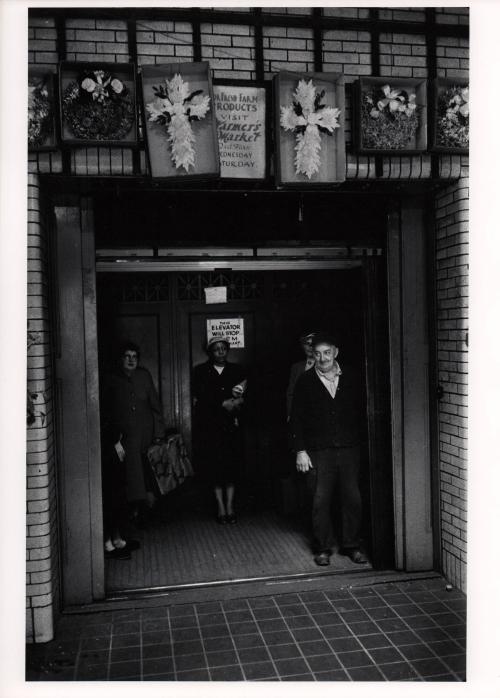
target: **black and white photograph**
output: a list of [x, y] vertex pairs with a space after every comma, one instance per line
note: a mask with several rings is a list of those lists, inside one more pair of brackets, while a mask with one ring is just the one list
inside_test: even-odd
[[[314, 690], [390, 690], [386, 683], [431, 683], [448, 696], [474, 681], [478, 645], [469, 638], [485, 613], [481, 605], [472, 616], [469, 592], [495, 595], [497, 545], [472, 552], [475, 566], [468, 564], [469, 460], [475, 493], [486, 491], [496, 454], [469, 455], [469, 353], [481, 353], [469, 291], [469, 46], [474, 6], [391, 3], [213, 7], [151, 2], [5, 2], [11, 14], [22, 15], [24, 64], [21, 124], [24, 157], [15, 167], [26, 177], [17, 206], [28, 210], [18, 230], [22, 266], [19, 304], [24, 333], [18, 350], [23, 418], [15, 421], [26, 442], [14, 465], [22, 498], [11, 504], [23, 529], [16, 542], [24, 620], [12, 621], [23, 648], [17, 697], [56, 682], [93, 692], [116, 682], [132, 695], [148, 687], [162, 695], [218, 682], [224, 692], [275, 682], [314, 682]], [[488, 92], [470, 81], [475, 100], [474, 125], [491, 109]], [[484, 672], [479, 679], [499, 681], [495, 666]], [[498, 368], [490, 365], [491, 386], [498, 385]], [[491, 633], [499, 622], [491, 605]]]

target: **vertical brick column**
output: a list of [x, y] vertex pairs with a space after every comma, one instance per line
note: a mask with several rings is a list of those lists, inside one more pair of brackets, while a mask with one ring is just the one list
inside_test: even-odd
[[[467, 517], [466, 486], [467, 450], [467, 391], [468, 349], [467, 344], [468, 310], [468, 179], [465, 175], [459, 181], [437, 195], [435, 203], [437, 249], [436, 256], [438, 380], [443, 392], [439, 405], [439, 461], [441, 549], [443, 572], [450, 582], [464, 591], [466, 586], [466, 535]], [[467, 167], [461, 169], [467, 176]]]
[[53, 381], [48, 290], [48, 261], [46, 217], [42, 207], [38, 176], [31, 174], [28, 180], [28, 323], [27, 388], [32, 401], [33, 422], [27, 426], [27, 452], [26, 579], [26, 634], [29, 642], [45, 642], [53, 639], [53, 617], [57, 606], [58, 560], [56, 486], [54, 443]]

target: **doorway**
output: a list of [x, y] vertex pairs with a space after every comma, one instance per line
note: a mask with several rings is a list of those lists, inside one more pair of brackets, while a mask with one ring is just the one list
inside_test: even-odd
[[[380, 479], [374, 481], [369, 450], [370, 412], [367, 392], [370, 380], [367, 357], [377, 342], [378, 333], [369, 320], [366, 266], [351, 269], [241, 270], [170, 272], [98, 273], [97, 278], [97, 300], [100, 377], [110, 370], [117, 345], [130, 339], [141, 346], [142, 363], [151, 373], [162, 402], [167, 425], [182, 432], [196, 475], [161, 500], [162, 513], [154, 525], [138, 534], [142, 545], [132, 562], [107, 562], [106, 585], [108, 591], [161, 588], [197, 583], [315, 573], [310, 555], [303, 485], [296, 476], [292, 454], [288, 451], [285, 398], [290, 366], [302, 357], [298, 339], [304, 332], [325, 329], [338, 335], [341, 355], [358, 369], [363, 380], [366, 409], [364, 468], [361, 482], [364, 506], [364, 539], [376, 567], [393, 552], [379, 549], [392, 543], [372, 534], [374, 514], [379, 511]], [[231, 350], [229, 360], [247, 366], [252, 390], [244, 431], [245, 451], [242, 483], [238, 493], [239, 525], [221, 528], [213, 521], [212, 503], [197, 477], [197, 455], [193, 449], [191, 379], [193, 366], [207, 359], [203, 349], [206, 339], [207, 321], [237, 319], [242, 329], [242, 346]], [[227, 293], [227, 303], [205, 304], [205, 288], [223, 286]], [[337, 555], [331, 571], [356, 568], [348, 559]]]

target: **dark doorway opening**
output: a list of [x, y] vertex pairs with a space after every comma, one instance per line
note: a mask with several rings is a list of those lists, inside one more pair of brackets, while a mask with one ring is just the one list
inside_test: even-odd
[[[367, 405], [367, 352], [367, 289], [364, 267], [351, 269], [199, 271], [161, 273], [100, 273], [97, 277], [97, 298], [100, 377], [111, 369], [116, 347], [126, 338], [141, 345], [143, 365], [150, 370], [162, 401], [167, 424], [183, 433], [196, 475], [161, 499], [157, 519], [146, 529], [132, 533], [142, 544], [131, 560], [107, 562], [106, 583], [108, 591], [148, 589], [232, 580], [318, 573], [309, 550], [307, 504], [303, 483], [295, 473], [293, 454], [288, 450], [285, 396], [291, 364], [303, 357], [298, 339], [305, 331], [330, 330], [339, 338], [339, 363], [345, 357], [359, 371], [365, 391], [363, 397]], [[192, 447], [191, 377], [193, 366], [202, 361], [207, 319], [237, 317], [244, 320], [245, 348], [231, 350], [229, 360], [247, 365], [252, 386], [251, 398], [245, 425], [245, 452], [242, 482], [236, 495], [240, 522], [234, 527], [220, 527], [214, 522], [212, 501], [197, 475], [196, 453]], [[373, 502], [379, 495], [370, 471], [369, 410], [362, 430], [366, 434], [361, 482], [364, 510], [363, 536], [370, 556], [377, 553], [372, 548]], [[204, 288], [217, 285], [227, 287], [228, 303], [211, 305], [205, 303]], [[332, 571], [352, 571], [356, 566], [343, 556], [334, 556]]]

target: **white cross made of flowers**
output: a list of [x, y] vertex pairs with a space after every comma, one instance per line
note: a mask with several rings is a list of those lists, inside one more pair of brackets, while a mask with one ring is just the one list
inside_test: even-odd
[[300, 80], [293, 96], [294, 100], [292, 105], [281, 107], [280, 124], [285, 131], [292, 131], [296, 134], [295, 157], [295, 168], [297, 174], [304, 174], [310, 179], [319, 169], [321, 161], [320, 155], [321, 149], [321, 132], [331, 136], [335, 129], [340, 126], [338, 119], [340, 114], [340, 109], [320, 104], [325, 91], [317, 92], [312, 80]]
[[184, 168], [186, 172], [195, 165], [195, 153], [194, 146], [196, 139], [190, 122], [205, 118], [209, 110], [210, 100], [208, 96], [201, 96], [202, 90], [195, 91], [190, 93], [189, 83], [183, 80], [180, 74], [175, 74], [171, 80], [165, 79], [165, 84], [153, 88], [155, 99], [146, 105], [149, 121], [158, 123], [167, 127], [168, 141], [171, 148], [171, 156], [176, 168]]

